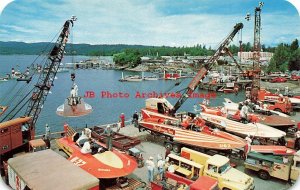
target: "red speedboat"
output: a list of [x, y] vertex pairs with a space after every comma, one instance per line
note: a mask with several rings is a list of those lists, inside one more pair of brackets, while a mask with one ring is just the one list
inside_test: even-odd
[[81, 153], [81, 148], [73, 139], [75, 132], [71, 128], [67, 127], [67, 131], [66, 136], [57, 140], [57, 143], [60, 148], [70, 156], [68, 159], [76, 165], [94, 176], [98, 178], [105, 179], [115, 178], [130, 175], [137, 167], [137, 163], [135, 159], [127, 154], [116, 149], [112, 149], [112, 151], [108, 151], [105, 145], [99, 142], [95, 141], [98, 147], [102, 147], [103, 151], [95, 153], [96, 154], [90, 153], [85, 154]]
[[219, 131], [214, 131], [206, 126], [204, 121], [201, 123], [202, 118], [195, 117], [190, 123], [190, 128], [186, 129], [184, 128], [180, 117], [173, 117], [162, 113], [163, 109], [155, 109], [155, 105], [170, 106], [170, 103], [166, 99], [162, 98], [151, 98], [146, 101], [146, 109], [141, 109], [142, 115], [142, 119], [139, 123], [139, 128], [142, 128], [154, 134], [165, 136], [172, 140], [180, 143], [186, 145], [200, 147], [200, 148], [217, 149], [224, 150], [229, 149], [240, 148], [245, 146], [245, 141], [240, 138], [225, 132]]

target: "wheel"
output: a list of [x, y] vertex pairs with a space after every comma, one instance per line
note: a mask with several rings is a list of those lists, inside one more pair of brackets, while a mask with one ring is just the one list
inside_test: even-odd
[[167, 142], [166, 144], [165, 142], [165, 148], [171, 150], [172, 150], [173, 147], [172, 144]]
[[267, 171], [261, 170], [260, 170], [258, 174], [260, 178], [264, 180], [268, 180], [270, 177], [269, 173]]
[[224, 187], [226, 188], [221, 189], [224, 190], [231, 190], [231, 189]]
[[281, 112], [283, 113], [281, 109], [280, 108], [276, 108], [275, 110], [274, 108], [274, 111]]
[[180, 145], [176, 144], [173, 145], [173, 150], [175, 153], [179, 153], [181, 149]]

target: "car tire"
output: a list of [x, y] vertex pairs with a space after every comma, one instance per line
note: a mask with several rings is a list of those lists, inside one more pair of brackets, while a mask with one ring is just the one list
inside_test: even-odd
[[269, 173], [267, 171], [261, 170], [260, 170], [258, 174], [260, 178], [264, 180], [268, 180], [270, 177]]

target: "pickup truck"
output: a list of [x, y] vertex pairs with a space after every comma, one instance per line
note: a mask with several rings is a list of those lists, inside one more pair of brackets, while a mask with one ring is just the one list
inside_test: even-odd
[[280, 179], [288, 181], [288, 180], [295, 181], [298, 179], [300, 171], [300, 154], [299, 150], [296, 154], [292, 155], [281, 155], [263, 154], [256, 152], [251, 152], [249, 153], [247, 158], [244, 163], [245, 167], [246, 168], [257, 172], [259, 177], [265, 180], [268, 180], [271, 176]]
[[179, 175], [184, 176], [189, 179], [195, 179], [195, 177], [203, 176], [207, 176], [214, 179], [218, 180], [218, 185], [221, 190], [250, 190], [254, 189], [254, 182], [253, 178], [240, 171], [230, 166], [229, 160], [226, 156], [216, 155], [212, 156], [189, 149], [185, 147], [181, 149], [181, 156], [170, 154], [168, 155], [167, 164], [169, 171], [170, 165], [175, 174]]

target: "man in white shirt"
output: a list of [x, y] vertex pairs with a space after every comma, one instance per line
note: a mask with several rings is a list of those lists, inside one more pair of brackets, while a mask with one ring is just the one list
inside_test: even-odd
[[160, 180], [164, 179], [163, 178], [164, 170], [165, 161], [161, 158], [160, 158], [157, 163], [157, 166], [159, 174]]
[[245, 101], [243, 106], [242, 107], [240, 114], [240, 116], [242, 120], [242, 122], [246, 122], [249, 120], [247, 118], [249, 110], [248, 112], [248, 103], [249, 102]]
[[81, 153], [83, 154], [87, 154], [92, 152], [91, 147], [91, 140], [87, 140], [89, 141], [86, 141], [81, 149]]
[[153, 181], [154, 175], [154, 171], [155, 165], [153, 161], [153, 157], [151, 155], [147, 161], [146, 159], [145, 165], [146, 163], [148, 174], [148, 181], [149, 183]]

